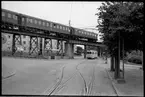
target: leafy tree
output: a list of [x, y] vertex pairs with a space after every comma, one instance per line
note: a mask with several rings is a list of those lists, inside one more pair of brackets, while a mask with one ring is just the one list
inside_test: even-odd
[[[117, 55], [118, 57], [118, 45], [119, 39], [121, 44], [122, 44], [122, 40], [124, 40], [124, 46], [125, 52], [136, 49], [143, 50], [143, 31], [144, 29], [143, 24], [144, 18], [143, 20], [144, 14], [144, 6], [142, 2], [106, 2], [101, 4], [103, 5], [98, 8], [101, 11], [95, 15], [98, 15], [99, 17], [98, 21], [99, 25], [98, 26], [99, 32], [103, 34], [103, 41], [108, 47], [108, 52], [112, 57], [115, 56], [116, 60], [117, 61], [119, 61]], [[122, 56], [122, 51], [121, 54]], [[121, 46], [122, 48], [122, 45]]]

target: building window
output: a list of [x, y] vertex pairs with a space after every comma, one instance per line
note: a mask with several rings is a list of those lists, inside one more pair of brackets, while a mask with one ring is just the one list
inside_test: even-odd
[[11, 18], [11, 14], [9, 12], [8, 14], [8, 18]]
[[26, 41], [23, 41], [23, 44], [26, 44]]
[[5, 12], [2, 12], [2, 16], [5, 16]]

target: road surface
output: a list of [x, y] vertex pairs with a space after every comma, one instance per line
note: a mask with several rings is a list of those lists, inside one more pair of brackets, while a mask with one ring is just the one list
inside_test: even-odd
[[17, 95], [15, 94], [24, 95], [84, 95], [109, 96], [107, 95], [113, 96], [117, 95], [113, 87], [105, 69], [108, 65], [103, 63], [105, 62], [101, 59], [97, 59], [91, 60], [81, 58], [69, 59], [54, 60], [32, 59], [9, 58], [3, 57], [2, 60], [2, 64], [6, 65], [7, 67], [11, 68], [16, 71], [15, 75], [5, 79], [2, 79], [2, 94], [8, 94]]

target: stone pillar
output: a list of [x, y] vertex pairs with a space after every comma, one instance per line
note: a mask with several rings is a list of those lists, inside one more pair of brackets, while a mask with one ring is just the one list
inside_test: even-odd
[[85, 44], [84, 46], [84, 58], [86, 58], [87, 50], [87, 46]]
[[65, 57], [66, 55], [69, 59], [73, 59], [74, 57], [74, 44], [70, 43], [65, 43]]

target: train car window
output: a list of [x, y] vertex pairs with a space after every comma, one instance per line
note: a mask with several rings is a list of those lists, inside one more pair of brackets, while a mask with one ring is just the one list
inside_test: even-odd
[[43, 22], [43, 26], [45, 26], [45, 22]]
[[59, 29], [59, 25], [57, 25], [57, 29]]
[[62, 26], [60, 26], [60, 29], [62, 29]]
[[39, 25], [41, 25], [41, 21], [39, 21]]
[[22, 22], [24, 22], [24, 18], [22, 18]]
[[11, 14], [9, 12], [8, 14], [8, 18], [11, 18]]
[[53, 24], [53, 27], [56, 28], [56, 24]]
[[34, 20], [30, 19], [30, 23], [33, 23], [33, 21]]
[[5, 12], [2, 12], [2, 16], [5, 16]]
[[29, 22], [29, 19], [27, 17], [27, 22]]
[[47, 26], [49, 26], [49, 23], [47, 23]]
[[52, 25], [54, 24], [50, 23], [50, 27], [54, 26]]
[[15, 15], [13, 15], [13, 19], [17, 20], [17, 16]]
[[34, 23], [37, 24], [37, 20], [34, 20]]

